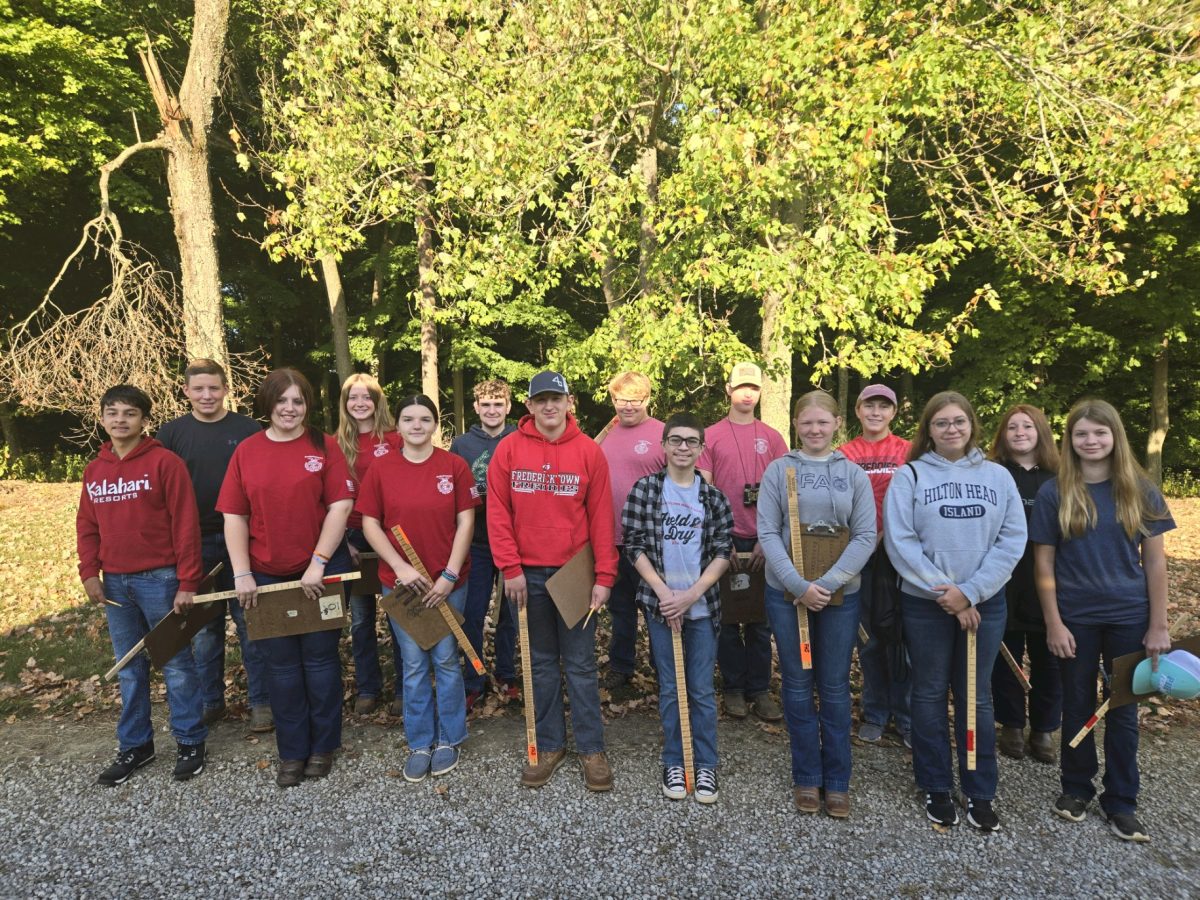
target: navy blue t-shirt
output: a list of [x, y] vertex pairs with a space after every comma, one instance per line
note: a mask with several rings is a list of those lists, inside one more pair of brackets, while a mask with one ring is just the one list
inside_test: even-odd
[[[1063, 621], [1084, 624], [1135, 624], [1147, 620], [1149, 603], [1145, 573], [1141, 564], [1140, 549], [1143, 536], [1139, 531], [1131, 540], [1117, 518], [1111, 480], [1086, 485], [1098, 513], [1096, 527], [1079, 538], [1064, 539], [1059, 527], [1059, 497], [1056, 478], [1041, 486], [1037, 496], [1029, 528], [1030, 542], [1055, 546], [1055, 577], [1058, 606]], [[1164, 513], [1166, 518], [1147, 520], [1145, 525], [1151, 536], [1159, 535], [1177, 527], [1160, 492], [1147, 484], [1151, 508]]]

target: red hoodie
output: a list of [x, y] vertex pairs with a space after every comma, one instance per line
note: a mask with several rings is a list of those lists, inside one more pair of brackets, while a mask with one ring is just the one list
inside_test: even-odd
[[566, 429], [560, 437], [550, 442], [537, 430], [533, 416], [527, 414], [519, 421], [518, 430], [500, 442], [487, 469], [487, 519], [489, 540], [494, 561], [508, 579], [522, 575], [522, 566], [562, 566], [589, 540], [594, 553], [596, 584], [610, 588], [616, 580], [618, 559], [614, 542], [614, 524], [608, 463], [599, 447], [579, 430], [574, 417], [568, 414]]
[[167, 566], [176, 567], [180, 591], [196, 591], [202, 578], [201, 535], [195, 495], [185, 463], [156, 440], [145, 437], [123, 459], [116, 456], [109, 441], [103, 444], [96, 458], [85, 469], [76, 522], [80, 577], [84, 581], [103, 572], [118, 574], [136, 573]]

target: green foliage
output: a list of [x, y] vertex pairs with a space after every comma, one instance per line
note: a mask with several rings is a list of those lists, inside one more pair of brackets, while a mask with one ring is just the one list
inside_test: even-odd
[[9, 447], [3, 445], [0, 449], [0, 480], [26, 481], [39, 483], [56, 482], [79, 482], [90, 457], [82, 454], [65, 453], [58, 449], [49, 454], [32, 452], [19, 455], [12, 454]]
[[1162, 488], [1165, 496], [1169, 498], [1187, 498], [1200, 497], [1200, 478], [1193, 469], [1168, 469], [1164, 471]]

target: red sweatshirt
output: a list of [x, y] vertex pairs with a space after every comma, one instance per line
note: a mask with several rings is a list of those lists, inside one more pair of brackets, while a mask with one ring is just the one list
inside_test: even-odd
[[177, 456], [164, 448], [157, 440], [145, 438], [122, 459], [113, 452], [111, 442], [105, 442], [94, 460], [85, 468], [76, 526], [81, 581], [105, 573], [130, 574], [168, 566], [176, 567], [180, 591], [196, 591], [202, 578], [201, 537], [197, 504], [186, 464]]
[[522, 417], [516, 432], [501, 440], [487, 469], [488, 498], [487, 509], [488, 536], [494, 561], [508, 579], [522, 575], [522, 566], [562, 566], [587, 542], [591, 543], [595, 559], [596, 584], [610, 588], [616, 580], [618, 559], [614, 542], [614, 524], [608, 463], [597, 444], [579, 430], [574, 417], [568, 414], [566, 430], [558, 439], [549, 442], [537, 429], [532, 415]]

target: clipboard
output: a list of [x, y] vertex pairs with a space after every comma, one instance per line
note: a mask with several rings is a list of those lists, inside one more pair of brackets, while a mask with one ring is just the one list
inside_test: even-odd
[[252, 640], [297, 635], [327, 630], [337, 630], [349, 625], [348, 610], [341, 583], [325, 585], [325, 592], [316, 600], [310, 600], [300, 587], [260, 595], [256, 606], [245, 610], [247, 636]]
[[[810, 581], [819, 578], [834, 565], [849, 544], [849, 529], [844, 526], [838, 526], [819, 522], [811, 524], [801, 523], [803, 538], [803, 574], [805, 579]], [[839, 589], [832, 595], [829, 605], [838, 606], [842, 604], [844, 599], [844, 589]]]
[[[215, 618], [220, 610], [219, 604], [195, 604], [185, 615], [176, 614], [173, 609], [157, 623], [144, 637], [144, 644], [153, 667], [160, 670], [181, 650], [190, 644], [191, 640], [206, 625]], [[205, 594], [215, 586], [216, 577], [225, 564], [219, 563], [203, 578], [195, 594]]]
[[[1147, 653], [1142, 650], [1118, 657], [1113, 662], [1113, 668], [1110, 682], [1111, 690], [1109, 702], [1110, 709], [1136, 702], [1142, 698], [1151, 696], [1154, 692], [1146, 694], [1134, 694], [1132, 690], [1132, 679], [1134, 670], [1141, 661], [1147, 658]], [[1171, 650], [1182, 649], [1200, 657], [1200, 633], [1172, 641]]]
[[[389, 617], [423, 650], [428, 651], [444, 638], [453, 634], [443, 615], [435, 608], [425, 606], [422, 600], [423, 594], [409, 589], [401, 583], [395, 590], [381, 598], [380, 605]], [[458, 611], [447, 605], [457, 622], [461, 625], [464, 617]]]
[[379, 575], [379, 561], [378, 554], [371, 552], [360, 552], [359, 557], [359, 569], [361, 576], [358, 582], [350, 588], [350, 593], [354, 595], [365, 596], [379, 595], [382, 591], [382, 587]]
[[[765, 591], [766, 585], [765, 567], [754, 573], [744, 568], [735, 573], [729, 570], [724, 573], [719, 582], [722, 624], [752, 624], [765, 623], [767, 619], [765, 608]], [[748, 562], [750, 554], [739, 554], [739, 563]]]
[[590, 543], [586, 543], [574, 555], [547, 580], [546, 587], [568, 629], [575, 627], [591, 608], [591, 594], [595, 581], [595, 563], [594, 556]]

